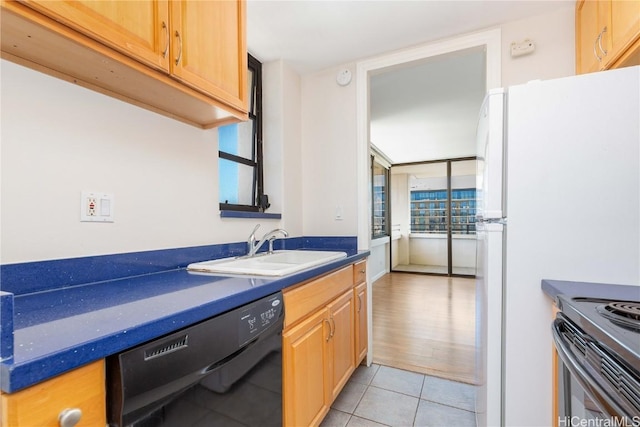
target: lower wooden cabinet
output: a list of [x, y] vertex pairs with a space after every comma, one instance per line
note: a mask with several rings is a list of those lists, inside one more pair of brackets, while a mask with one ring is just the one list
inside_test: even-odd
[[326, 310], [321, 310], [283, 334], [283, 367], [284, 425], [291, 426], [306, 426], [319, 424], [328, 410], [330, 405], [327, 393], [329, 386], [329, 375], [325, 368], [328, 364], [328, 349], [326, 345], [330, 332], [329, 322], [326, 316]]
[[366, 281], [358, 285], [354, 288], [355, 302], [355, 325], [356, 366], [360, 364], [366, 357], [368, 348], [368, 329], [367, 314], [368, 310], [367, 299], [367, 288]]
[[[558, 427], [559, 421], [560, 420], [558, 403], [559, 401], [558, 377], [559, 369], [559, 356], [556, 349], [554, 341], [552, 344], [552, 391], [551, 395], [552, 405], [552, 412], [551, 427]], [[553, 315], [552, 317], [552, 321], [555, 320], [557, 313], [560, 311], [557, 305], [553, 303], [552, 310]]]
[[[365, 357], [367, 344], [366, 335], [366, 281], [354, 287], [353, 266], [350, 266], [285, 292], [285, 329], [283, 333], [283, 383], [284, 425], [291, 427], [315, 426], [319, 425], [359, 363]], [[358, 303], [360, 298], [364, 298], [362, 303]], [[364, 346], [364, 350], [357, 346]]]
[[354, 296], [352, 290], [349, 290], [332, 302], [328, 307], [328, 314], [332, 329], [329, 340], [327, 342], [329, 353], [329, 371], [331, 376], [329, 385], [331, 386], [330, 403], [334, 401], [344, 386], [355, 369], [355, 329], [354, 306]]
[[0, 419], [2, 427], [59, 427], [59, 415], [66, 409], [80, 409], [82, 414], [76, 427], [106, 426], [106, 417], [105, 370], [104, 359], [90, 364], [15, 393], [1, 395], [1, 415]]
[[368, 303], [367, 294], [366, 271], [366, 259], [365, 259], [354, 264], [354, 282], [355, 326], [356, 366], [360, 364], [366, 356], [368, 348]]

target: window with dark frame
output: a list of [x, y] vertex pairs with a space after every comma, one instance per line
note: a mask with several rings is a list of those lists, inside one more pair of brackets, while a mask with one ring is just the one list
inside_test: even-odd
[[263, 170], [262, 123], [262, 90], [261, 63], [249, 54], [248, 59], [248, 121], [220, 127], [218, 131], [219, 141], [219, 205], [221, 211], [236, 211], [263, 212], [269, 207], [268, 198], [264, 193]]
[[374, 156], [371, 157], [372, 179], [372, 238], [384, 237], [389, 235], [389, 169], [376, 161]]

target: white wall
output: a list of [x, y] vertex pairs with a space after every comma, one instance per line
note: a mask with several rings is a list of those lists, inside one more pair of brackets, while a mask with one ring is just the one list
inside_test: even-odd
[[[551, 13], [511, 22], [501, 26], [503, 51], [502, 68], [502, 86], [509, 86], [537, 79], [550, 79], [575, 75], [575, 10], [572, 4]], [[520, 42], [526, 39], [531, 39], [536, 45], [535, 51], [527, 56], [510, 57], [510, 46], [512, 42]]]
[[[356, 169], [356, 94], [354, 82], [347, 86], [339, 86], [334, 78], [341, 67], [302, 77], [302, 147], [303, 219], [303, 235], [356, 235], [358, 219], [367, 220], [366, 217], [358, 215], [369, 211], [368, 206], [358, 206], [357, 200]], [[341, 210], [342, 220], [335, 219], [337, 210]]]
[[390, 238], [388, 237], [373, 239], [371, 243], [370, 254], [367, 266], [367, 273], [369, 277], [369, 281], [374, 281], [386, 274], [390, 269], [390, 244], [389, 246]]
[[[408, 237], [409, 247], [409, 264], [417, 265], [441, 266], [446, 267], [448, 263], [447, 235], [428, 235], [414, 234]], [[453, 235], [452, 240], [452, 255], [453, 267], [476, 268], [476, 246], [475, 235]]]
[[301, 131], [301, 79], [283, 60], [263, 64], [263, 120], [265, 175], [265, 191], [270, 197], [273, 211], [285, 213], [282, 218], [282, 226], [293, 236], [302, 235], [302, 196]]
[[[262, 222], [262, 232], [281, 225], [279, 220], [220, 219], [218, 205], [217, 130], [201, 130], [77, 86], [19, 66], [3, 60], [1, 79], [2, 98], [1, 161], [2, 196], [1, 215], [1, 263], [9, 263], [241, 241], [245, 240], [255, 223]], [[280, 116], [279, 132], [283, 139], [267, 134], [265, 144], [286, 144], [288, 150], [282, 161], [292, 168], [286, 179], [289, 183], [268, 184], [272, 205], [292, 212], [290, 223], [295, 234], [301, 231], [299, 195], [299, 169], [294, 146], [299, 143], [299, 121], [290, 110], [300, 98], [296, 80], [284, 69], [282, 108], [271, 116], [275, 123]], [[95, 190], [114, 194], [115, 223], [83, 223], [79, 222], [81, 190]], [[271, 172], [284, 170], [277, 161], [267, 165]], [[264, 80], [271, 81], [270, 73], [275, 68], [266, 67]], [[292, 201], [283, 199], [284, 188], [292, 195]], [[293, 123], [281, 118], [291, 115]], [[274, 97], [269, 93], [267, 103]]]
[[[357, 73], [353, 73], [354, 78], [349, 86], [341, 87], [336, 84], [335, 76], [342, 68], [353, 68], [352, 64], [345, 64], [302, 77], [302, 105], [303, 113], [302, 124], [304, 195], [303, 200], [304, 234], [313, 234], [314, 229], [326, 234], [355, 234], [358, 229], [357, 221], [368, 221], [369, 210], [367, 206], [353, 206], [359, 196], [356, 181], [356, 135], [357, 125], [355, 121]], [[573, 7], [567, 7], [547, 15], [533, 17], [501, 26], [503, 47], [501, 68], [503, 85], [515, 84], [537, 78], [555, 78], [573, 74], [574, 64], [574, 24]], [[536, 42], [537, 48], [534, 54], [513, 59], [508, 54], [509, 43], [529, 37]], [[335, 207], [343, 204], [345, 220], [334, 221]], [[360, 215], [356, 218], [356, 208], [360, 208]], [[398, 52], [389, 52], [390, 57]]]

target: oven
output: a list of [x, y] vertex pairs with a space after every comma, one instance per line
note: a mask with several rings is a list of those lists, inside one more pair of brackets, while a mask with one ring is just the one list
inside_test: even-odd
[[605, 426], [640, 427], [640, 302], [581, 298], [569, 298], [561, 295], [558, 300], [560, 310], [552, 326], [553, 335], [558, 357], [557, 385], [558, 389], [558, 426]]

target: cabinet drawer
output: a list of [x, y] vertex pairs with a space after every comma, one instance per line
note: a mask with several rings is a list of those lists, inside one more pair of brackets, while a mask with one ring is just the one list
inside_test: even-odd
[[77, 426], [106, 426], [105, 391], [105, 373], [104, 361], [101, 360], [12, 394], [2, 394], [1, 399], [2, 415], [0, 424], [4, 427], [25, 426], [54, 427], [59, 426], [58, 416], [62, 410], [69, 408], [79, 408], [82, 412], [82, 416]]
[[366, 282], [366, 260], [363, 260], [359, 262], [354, 264], [353, 275], [353, 282], [355, 285]]
[[284, 292], [285, 316], [285, 328], [292, 325], [317, 309], [353, 286], [353, 266], [350, 265], [339, 270], [295, 288]]

